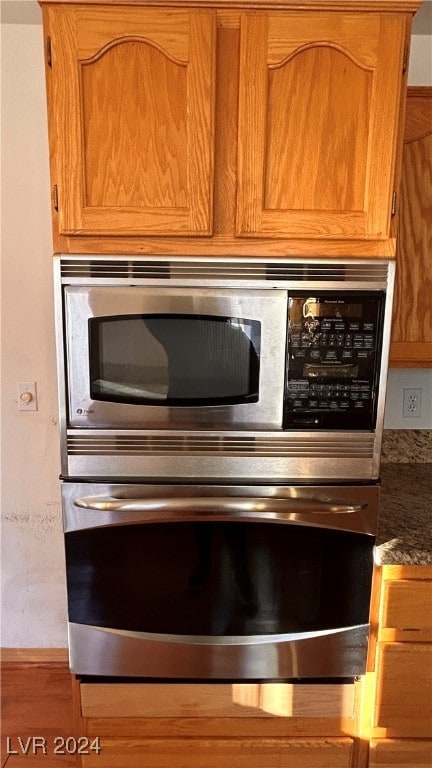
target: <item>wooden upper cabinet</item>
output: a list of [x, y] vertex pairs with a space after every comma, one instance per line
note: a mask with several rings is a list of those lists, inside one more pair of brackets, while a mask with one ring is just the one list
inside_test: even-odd
[[390, 364], [396, 367], [430, 367], [432, 363], [432, 151], [432, 87], [410, 87], [408, 92], [404, 141], [399, 211], [399, 232], [397, 253], [398, 267], [396, 274], [392, 341], [390, 353]]
[[175, 234], [186, 235], [204, 235], [212, 232], [215, 57], [216, 16], [214, 10], [118, 6], [65, 5], [46, 7], [51, 43], [51, 127], [52, 177], [58, 191], [58, 226], [60, 234], [147, 235]]
[[299, 11], [293, 12], [244, 13], [241, 18], [238, 155], [237, 235], [245, 237], [328, 238], [388, 239], [389, 233], [406, 28], [403, 14]]

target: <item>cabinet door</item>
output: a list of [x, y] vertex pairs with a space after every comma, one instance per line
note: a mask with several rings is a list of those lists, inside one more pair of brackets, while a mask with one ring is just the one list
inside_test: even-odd
[[383, 584], [382, 599], [379, 633], [379, 639], [383, 641], [427, 641], [432, 642], [432, 580], [385, 580]]
[[374, 719], [374, 725], [390, 729], [395, 735], [416, 737], [429, 736], [432, 719], [432, 648], [431, 644], [411, 643], [379, 643], [377, 657], [377, 684]]
[[394, 157], [400, 96], [405, 28], [404, 17], [392, 14], [329, 12], [245, 14], [241, 21], [241, 53], [240, 70], [237, 235], [245, 236], [324, 238], [384, 238], [388, 237], [393, 187]]
[[390, 353], [390, 364], [396, 367], [430, 367], [432, 363], [432, 151], [432, 87], [408, 88], [399, 209], [399, 233], [397, 253], [398, 266], [396, 276], [392, 341]]
[[215, 16], [213, 11], [134, 7], [76, 6], [48, 7], [52, 57], [51, 84], [54, 136], [51, 148], [53, 155], [53, 183], [58, 185], [59, 232], [63, 234], [165, 234], [194, 235], [210, 233], [212, 219]]
[[101, 757], [105, 759], [104, 765], [113, 768], [180, 768], [300, 768], [351, 768], [352, 739], [246, 739], [242, 738], [222, 739], [180, 739], [118, 740], [101, 738], [101, 755], [91, 754], [83, 757], [82, 768], [99, 768]]
[[370, 764], [370, 768], [429, 768], [432, 764], [432, 741], [420, 741], [391, 739], [373, 740], [371, 741]]

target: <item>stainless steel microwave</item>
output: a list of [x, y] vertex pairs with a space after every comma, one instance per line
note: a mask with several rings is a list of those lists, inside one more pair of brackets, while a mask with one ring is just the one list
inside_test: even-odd
[[140, 257], [63, 256], [56, 259], [57, 330], [64, 477], [114, 477], [165, 478], [256, 480], [374, 479], [377, 475], [386, 381], [394, 265], [386, 260], [216, 259], [206, 260], [169, 257], [151, 260]]

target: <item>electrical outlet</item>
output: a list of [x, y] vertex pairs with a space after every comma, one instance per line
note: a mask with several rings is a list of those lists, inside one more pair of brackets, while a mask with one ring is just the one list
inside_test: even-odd
[[421, 414], [422, 396], [422, 388], [403, 388], [403, 410], [402, 412], [403, 418], [420, 418]]

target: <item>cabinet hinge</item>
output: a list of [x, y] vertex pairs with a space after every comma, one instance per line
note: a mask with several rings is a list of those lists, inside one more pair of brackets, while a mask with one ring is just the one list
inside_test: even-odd
[[47, 63], [49, 67], [52, 67], [52, 55], [51, 38], [52, 37], [48, 36], [46, 42], [46, 53]]
[[58, 189], [57, 185], [53, 185], [52, 196], [52, 203], [54, 208], [58, 213], [59, 208], [58, 197]]
[[394, 217], [396, 213], [397, 198], [397, 194], [394, 190], [392, 197], [391, 214], [392, 217]]
[[406, 71], [408, 66], [409, 56], [409, 45], [410, 44], [406, 43], [404, 49], [403, 62], [402, 71], [403, 75]]

